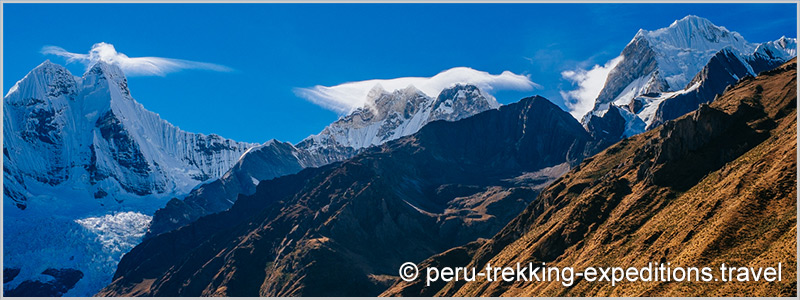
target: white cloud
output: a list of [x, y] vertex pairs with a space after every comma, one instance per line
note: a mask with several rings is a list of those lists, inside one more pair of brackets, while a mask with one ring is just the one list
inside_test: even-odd
[[102, 42], [93, 45], [88, 54], [82, 54], [69, 52], [60, 47], [54, 46], [46, 46], [40, 51], [44, 54], [51, 54], [67, 58], [67, 62], [79, 62], [84, 64], [89, 68], [99, 61], [103, 61], [108, 63], [117, 64], [127, 76], [164, 76], [168, 73], [171, 73], [186, 69], [196, 69], [209, 70], [223, 72], [229, 72], [233, 70], [228, 67], [216, 64], [178, 59], [155, 57], [129, 57], [122, 53], [117, 52], [112, 44]]
[[515, 74], [509, 71], [505, 71], [498, 75], [495, 75], [465, 67], [457, 67], [442, 72], [432, 77], [406, 77], [391, 79], [378, 79], [345, 83], [331, 87], [318, 85], [310, 88], [295, 88], [294, 91], [296, 95], [323, 107], [341, 113], [346, 113], [363, 106], [366, 102], [368, 93], [377, 85], [390, 92], [408, 87], [412, 85], [427, 95], [435, 98], [442, 90], [458, 83], [475, 85], [483, 91], [490, 94], [498, 90], [512, 90], [527, 91], [541, 87], [530, 80], [528, 76]]
[[619, 56], [607, 62], [603, 66], [595, 65], [592, 69], [588, 70], [581, 69], [564, 71], [561, 74], [563, 78], [572, 81], [578, 88], [571, 91], [560, 91], [561, 95], [572, 116], [579, 120], [587, 113], [593, 109], [596, 99], [604, 86], [609, 73], [624, 57]]

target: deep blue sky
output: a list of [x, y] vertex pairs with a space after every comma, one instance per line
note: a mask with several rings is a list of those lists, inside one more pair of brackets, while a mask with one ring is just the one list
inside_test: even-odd
[[[763, 42], [785, 36], [796, 37], [796, 4], [367, 4], [4, 4], [3, 94], [31, 69], [46, 59], [62, 64], [66, 62], [63, 58], [39, 53], [43, 46], [56, 45], [72, 52], [86, 53], [94, 43], [108, 42], [130, 57], [153, 56], [184, 59], [221, 64], [237, 70], [229, 73], [197, 70], [182, 71], [161, 77], [131, 77], [129, 83], [133, 96], [146, 107], [184, 130], [217, 134], [242, 141], [263, 142], [271, 138], [296, 142], [337, 119], [338, 115], [295, 96], [293, 87], [330, 86], [351, 81], [412, 76], [432, 76], [451, 67], [464, 66], [496, 74], [505, 70], [528, 75], [543, 88], [530, 92], [503, 92], [496, 95], [500, 103], [509, 103], [533, 94], [540, 94], [563, 106], [559, 90], [571, 89], [571, 84], [561, 78], [561, 71], [603, 63], [617, 56], [640, 28], [651, 30], [661, 28], [689, 14], [698, 15], [740, 33], [750, 42]], [[82, 74], [85, 66], [75, 63], [66, 66], [76, 75]]]

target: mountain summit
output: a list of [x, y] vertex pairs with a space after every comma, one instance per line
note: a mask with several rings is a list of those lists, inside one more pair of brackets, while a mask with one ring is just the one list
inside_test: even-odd
[[646, 42], [655, 54], [655, 58], [659, 75], [667, 84], [665, 91], [674, 91], [686, 87], [689, 82], [700, 70], [714, 54], [724, 48], [730, 48], [741, 53], [752, 53], [757, 46], [748, 42], [738, 32], [732, 32], [721, 26], [716, 26], [708, 20], [697, 16], [690, 15], [674, 22], [668, 27], [652, 31], [640, 30], [633, 39], [637, 42]]
[[181, 130], [147, 110], [132, 97], [126, 77], [117, 65], [99, 62], [92, 66], [81, 77], [73, 76], [66, 68], [45, 60], [11, 88], [3, 100], [4, 234], [4, 266], [21, 270], [16, 279], [3, 286], [14, 286], [31, 278], [39, 278], [44, 270], [72, 268], [83, 275], [69, 295], [83, 295], [93, 292], [109, 280], [119, 256], [133, 246], [142, 236], [152, 213], [172, 197], [187, 193], [201, 182], [218, 178], [226, 172], [252, 144], [238, 142], [213, 135], [191, 133]]
[[583, 162], [549, 186], [518, 216], [491, 239], [479, 241], [433, 256], [418, 265], [420, 271], [428, 266], [478, 268], [532, 263], [577, 270], [625, 266], [640, 268], [650, 264], [682, 269], [727, 266], [755, 269], [783, 264], [783, 280], [771, 282], [753, 280], [752, 274], [748, 281], [721, 280], [719, 271], [713, 270], [714, 281], [704, 282], [687, 276], [684, 280], [642, 280], [617, 282], [580, 280], [577, 276], [567, 288], [564, 280], [520, 281], [484, 280], [439, 282], [426, 287], [424, 279], [411, 282], [398, 281], [381, 296], [445, 296], [466, 297], [489, 296], [693, 296], [746, 295], [776, 297], [797, 296], [797, 214], [797, 65], [794, 59], [780, 67], [740, 81], [711, 103], [645, 133], [625, 139]]
[[202, 216], [230, 208], [240, 195], [249, 195], [255, 192], [257, 182], [296, 173], [305, 168], [316, 167], [348, 159], [370, 147], [382, 144], [415, 133], [428, 123], [439, 120], [456, 121], [498, 107], [496, 100], [473, 85], [455, 84], [449, 88], [442, 90], [436, 98], [430, 97], [413, 86], [393, 91], [386, 91], [379, 85], [375, 86], [368, 95], [367, 104], [329, 125], [318, 134], [312, 135], [295, 145], [275, 141], [253, 148], [242, 156], [239, 162], [220, 179], [199, 186], [183, 199], [172, 199], [166, 207], [156, 212], [146, 238], [178, 228], [191, 222]]
[[[102, 290], [99, 296], [375, 296], [391, 284], [401, 263], [408, 261], [419, 261], [430, 255], [473, 240], [492, 236], [527, 204], [540, 190], [583, 158], [592, 147], [591, 137], [572, 116], [538, 95], [452, 122], [438, 121], [430, 123], [414, 134], [370, 148], [343, 162], [307, 169], [295, 174], [261, 182], [253, 195], [240, 197], [229, 210], [201, 218], [185, 226], [144, 241], [122, 259], [112, 284]], [[462, 89], [443, 94], [442, 99], [454, 99], [448, 96], [475, 89]], [[406, 89], [396, 93], [418, 97], [415, 91]]]
[[[134, 100], [124, 73], [117, 65], [101, 61], [94, 64], [80, 77], [72, 75], [67, 69], [48, 60], [35, 68], [10, 89], [4, 100], [4, 201], [7, 237], [4, 265], [21, 271], [7, 287], [14, 288], [27, 279], [39, 276], [47, 268], [76, 270], [82, 277], [67, 295], [83, 295], [96, 291], [109, 280], [119, 256], [139, 241], [149, 227], [152, 235], [180, 227], [204, 215], [228, 209], [240, 194], [252, 194], [259, 181], [295, 173], [305, 168], [320, 166], [347, 159], [369, 147], [415, 133], [425, 124], [438, 120], [454, 121], [498, 106], [496, 101], [472, 85], [454, 85], [433, 98], [411, 86], [397, 91], [374, 90], [368, 105], [332, 123], [319, 134], [310, 137], [296, 145], [272, 140], [261, 145], [237, 142], [213, 134], [207, 135], [185, 132], [165, 121]], [[18, 288], [12, 293], [24, 295], [25, 288]], [[46, 251], [46, 255], [32, 254], [28, 251]]]
[[[621, 133], [610, 138], [614, 141], [646, 131], [666, 121], [696, 109], [700, 104], [710, 102], [729, 85], [746, 76], [754, 76], [763, 71], [773, 69], [796, 55], [796, 39], [783, 37], [778, 40], [761, 44], [747, 42], [739, 33], [730, 31], [724, 27], [715, 25], [706, 19], [691, 15], [674, 22], [668, 27], [651, 31], [640, 29], [628, 45], [623, 49], [620, 62], [609, 72], [604, 86], [597, 96], [593, 110], [583, 116], [582, 123], [588, 128], [604, 128], [605, 132], [617, 132]], [[711, 71], [718, 73], [713, 76], [717, 82], [708, 85], [705, 80]], [[727, 66], [736, 65], [742, 68], [721, 67], [720, 63]], [[616, 123], [615, 128], [607, 128], [609, 123]], [[664, 106], [672, 106], [666, 114]], [[613, 119], [625, 120], [621, 124]], [[612, 116], [606, 116], [606, 112], [611, 112]]]
[[4, 100], [4, 167], [12, 172], [4, 172], [15, 183], [6, 187], [5, 193], [19, 209], [25, 209], [29, 204], [27, 198], [50, 194], [56, 198], [60, 195], [52, 190], [64, 185], [87, 190], [92, 198], [102, 202], [109, 196], [115, 202], [146, 195], [164, 195], [185, 193], [202, 181], [217, 178], [226, 172], [252, 144], [235, 142], [215, 135], [204, 135], [185, 132], [163, 120], [156, 114], [148, 111], [131, 96], [126, 77], [116, 65], [100, 62], [89, 68], [82, 77], [76, 77], [63, 67], [46, 60], [13, 86]]
[[457, 84], [449, 88], [442, 90], [436, 98], [430, 97], [412, 85], [405, 88], [391, 92], [386, 91], [378, 84], [371, 90], [365, 105], [328, 126], [320, 133], [309, 137], [298, 143], [297, 147], [309, 150], [328, 147], [347, 147], [355, 149], [359, 149], [381, 144], [416, 132], [423, 126], [432, 121], [441, 120], [454, 121], [490, 109], [498, 108], [499, 104], [490, 96], [484, 95], [476, 86]]

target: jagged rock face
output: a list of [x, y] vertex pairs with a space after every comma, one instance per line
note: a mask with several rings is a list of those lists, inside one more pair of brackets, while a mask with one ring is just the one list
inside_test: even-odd
[[605, 85], [598, 97], [594, 111], [601, 113], [606, 110], [609, 103], [628, 104], [635, 96], [657, 92], [673, 92], [685, 88], [688, 84], [715, 53], [727, 47], [746, 54], [752, 53], [756, 46], [746, 41], [737, 33], [715, 25], [705, 19], [694, 16], [688, 16], [674, 22], [668, 27], [652, 31], [640, 30], [622, 52], [622, 61], [610, 72]]
[[69, 181], [71, 185], [83, 185], [91, 194], [102, 190], [105, 195], [119, 190], [123, 200], [125, 193], [135, 196], [184, 192], [201, 181], [221, 176], [251, 144], [234, 142], [215, 135], [208, 136], [184, 132], [162, 120], [155, 114], [146, 110], [131, 97], [126, 78], [116, 66], [100, 63], [89, 69], [83, 77], [74, 77], [65, 68], [47, 61], [35, 69], [13, 87], [4, 99], [4, 176], [14, 178], [14, 185], [4, 193], [12, 201], [25, 205], [18, 195], [38, 195], [47, 191], [30, 191], [25, 184], [34, 181], [50, 186], [57, 186]]
[[610, 106], [607, 112], [601, 117], [594, 115], [587, 115], [589, 119], [586, 123], [586, 128], [596, 140], [608, 141], [610, 145], [614, 143], [624, 134], [626, 120], [621, 116], [620, 109], [615, 106]]
[[708, 64], [700, 71], [690, 84], [698, 86], [685, 93], [677, 94], [661, 102], [650, 125], [646, 129], [652, 129], [666, 121], [671, 120], [696, 109], [701, 105], [712, 101], [728, 87], [742, 79], [766, 70], [770, 70], [783, 63], [778, 60], [763, 60], [756, 57], [749, 59], [744, 59], [729, 49], [724, 49], [709, 60]]
[[[713, 24], [705, 19], [694, 16], [688, 16], [665, 28], [653, 31], [640, 30], [622, 52], [622, 60], [611, 70], [591, 112], [584, 116], [583, 123], [586, 128], [601, 128], [609, 132], [624, 132], [619, 136], [609, 138], [611, 142], [643, 132], [696, 109], [700, 104], [710, 102], [729, 85], [746, 76], [754, 76], [760, 72], [774, 68], [796, 55], [796, 40], [783, 37], [779, 40], [760, 44], [749, 43], [739, 34]], [[624, 127], [609, 130], [606, 125], [612, 121], [603, 119], [610, 106], [616, 106], [625, 121]], [[589, 122], [600, 122], [605, 124], [597, 125]]]
[[[59, 295], [83, 296], [96, 291], [110, 280], [115, 263], [121, 254], [133, 247], [147, 226], [147, 221], [102, 224], [94, 228], [85, 226], [77, 221], [125, 212], [135, 212], [138, 221], [150, 219], [142, 214], [151, 214], [173, 196], [185, 194], [202, 181], [222, 176], [252, 144], [237, 142], [214, 135], [204, 135], [185, 132], [163, 120], [156, 114], [148, 111], [131, 96], [125, 76], [117, 66], [101, 62], [94, 65], [80, 77], [73, 76], [65, 67], [46, 61], [34, 69], [10, 89], [3, 102], [3, 192], [5, 245], [3, 266], [21, 271], [15, 279], [4, 284], [4, 290], [15, 295], [46, 295], [35, 291], [46, 291], [50, 296]], [[67, 283], [40, 280], [46, 270], [75, 269]]]
[[239, 195], [249, 195], [255, 192], [255, 188], [259, 181], [271, 179], [290, 174], [294, 174], [307, 167], [328, 164], [317, 161], [306, 152], [296, 148], [292, 144], [272, 140], [263, 145], [252, 148], [223, 176], [219, 179], [199, 186], [183, 199], [171, 199], [165, 207], [156, 211], [145, 238], [175, 229], [192, 222], [205, 215], [223, 211], [230, 208]]
[[755, 56], [761, 59], [773, 61], [787, 61], [797, 56], [797, 42], [795, 38], [788, 38], [784, 36], [777, 40], [764, 43], [758, 46], [754, 53]]
[[[108, 111], [97, 119], [96, 126], [102, 138], [96, 143], [91, 145], [91, 153], [90, 164], [85, 167], [90, 174], [90, 183], [95, 184], [110, 177], [114, 178], [121, 185], [124, 190], [141, 196], [151, 193], [163, 193], [166, 188], [166, 182], [160, 181], [153, 182], [147, 179], [152, 170], [137, 144], [123, 126], [121, 121], [114, 115], [113, 111]], [[117, 167], [112, 170], [98, 168], [98, 152], [107, 152], [111, 154], [112, 166]]]
[[388, 92], [377, 86], [369, 93], [366, 105], [326, 127], [320, 134], [314, 135], [298, 143], [297, 147], [313, 151], [322, 148], [336, 146], [360, 149], [390, 141], [416, 132], [427, 123], [438, 120], [455, 121], [498, 106], [495, 100], [483, 95], [477, 87], [470, 85], [462, 85], [458, 84], [441, 92], [436, 98], [431, 98], [412, 86], [392, 92]]
[[318, 167], [350, 158], [368, 147], [378, 145], [415, 133], [426, 124], [438, 120], [455, 121], [497, 107], [496, 101], [473, 85], [455, 85], [444, 90], [435, 98], [429, 97], [412, 86], [405, 89], [389, 92], [377, 87], [370, 92], [367, 105], [338, 120], [325, 128], [321, 133], [309, 137], [295, 145], [272, 141], [248, 151], [236, 165], [220, 179], [200, 186], [194, 190], [184, 200], [174, 199], [156, 213], [146, 238], [181, 227], [202, 216], [228, 209], [239, 196], [252, 194], [258, 182], [296, 173], [306, 167]]
[[477, 87], [472, 85], [458, 86], [443, 90], [438, 96], [432, 106], [432, 112], [427, 122], [439, 120], [454, 121], [497, 107], [496, 102], [491, 99], [487, 99]]
[[382, 296], [411, 295], [416, 292], [439, 296], [716, 296], [724, 295], [796, 296], [796, 261], [797, 133], [796, 129], [797, 69], [796, 59], [775, 70], [740, 81], [712, 103], [646, 133], [628, 138], [589, 158], [555, 182], [493, 238], [431, 257], [420, 265], [444, 265], [455, 267], [513, 266], [518, 262], [545, 263], [549, 266], [572, 267], [577, 271], [590, 266], [644, 266], [652, 262], [669, 263], [673, 266], [718, 268], [720, 264], [743, 266], [775, 266], [782, 261], [788, 281], [767, 285], [756, 282], [709, 282], [699, 285], [694, 281], [608, 283], [577, 280], [567, 289], [560, 281], [540, 282], [488, 282], [484, 280], [451, 282], [424, 289], [419, 284], [398, 282]]
[[662, 79], [657, 72], [657, 63], [656, 56], [659, 55], [652, 50], [647, 39], [637, 35], [622, 51], [623, 60], [619, 62], [617, 66], [609, 72], [606, 82], [597, 99], [594, 110], [601, 110], [614, 100], [628, 87], [637, 80], [643, 80], [651, 84], [647, 85], [635, 93], [642, 94], [669, 89], [668, 84]]
[[688, 16], [674, 22], [669, 27], [652, 31], [640, 30], [636, 35], [648, 40], [653, 50], [657, 53], [656, 58], [660, 75], [668, 84], [667, 89], [661, 91], [675, 91], [686, 87], [691, 79], [697, 74], [710, 57], [724, 48], [729, 48], [744, 54], [752, 53], [757, 45], [747, 42], [739, 33], [730, 31], [723, 27], [715, 25], [706, 19], [695, 16]]
[[[59, 184], [68, 179], [69, 158], [64, 151], [71, 139], [67, 134], [65, 125], [72, 114], [70, 102], [74, 101], [77, 92], [76, 81], [67, 70], [53, 64], [46, 62], [29, 74], [24, 80], [28, 83], [11, 91], [4, 101], [4, 152], [6, 156], [4, 162], [4, 168], [9, 170], [21, 183], [25, 182], [23, 176], [54, 185]], [[20, 157], [28, 153], [39, 156], [51, 158], [34, 160], [35, 166], [21, 170], [11, 162], [17, 159], [27, 161], [32, 157]]]
[[583, 158], [592, 146], [591, 138], [575, 119], [544, 98], [533, 97], [454, 122], [434, 121], [413, 135], [370, 148], [346, 161], [259, 183], [256, 194], [241, 197], [228, 211], [201, 218], [189, 225], [148, 239], [127, 254], [120, 263], [114, 282], [98, 295], [110, 295], [347, 296], [377, 295], [393, 281], [400, 265], [406, 261], [419, 261], [430, 255], [481, 237], [490, 237], [544, 187]]

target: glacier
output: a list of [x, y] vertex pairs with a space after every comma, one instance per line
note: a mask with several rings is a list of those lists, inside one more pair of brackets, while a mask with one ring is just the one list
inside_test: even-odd
[[215, 135], [189, 133], [161, 119], [158, 114], [148, 111], [131, 96], [125, 75], [116, 65], [100, 61], [93, 65], [80, 77], [72, 75], [67, 69], [48, 60], [36, 67], [14, 85], [3, 98], [4, 236], [4, 268], [20, 268], [20, 274], [4, 285], [4, 290], [11, 289], [26, 280], [48, 281], [49, 277], [41, 274], [46, 268], [74, 268], [85, 275], [65, 296], [89, 296], [109, 282], [120, 257], [139, 242], [153, 213], [170, 199], [187, 193], [200, 183], [218, 178], [231, 168], [245, 152], [256, 144], [238, 142]]
[[[195, 217], [226, 209], [236, 200], [236, 195], [251, 193], [259, 181], [294, 173], [304, 168], [324, 165], [351, 157], [364, 149], [414, 133], [427, 123], [440, 120], [453, 121], [499, 107], [496, 100], [473, 85], [455, 84], [432, 97], [411, 86], [390, 92], [377, 85], [368, 97], [368, 104], [341, 118], [324, 129], [295, 145], [274, 140], [261, 144], [241, 143], [218, 136], [189, 133], [167, 122], [135, 101], [128, 87], [127, 79], [117, 65], [102, 61], [90, 66], [82, 76], [74, 76], [65, 68], [48, 60], [36, 67], [10, 89], [4, 99], [4, 266], [21, 270], [18, 276], [3, 286], [9, 291], [28, 279], [47, 283], [53, 279], [41, 273], [48, 268], [81, 270], [83, 277], [64, 296], [89, 296], [109, 283], [121, 256], [141, 241], [145, 233], [164, 224], [175, 226], [183, 224], [172, 216], [165, 219], [158, 212], [173, 210], [178, 215]], [[206, 204], [201, 211], [175, 209], [174, 203], [193, 203]]]
[[[377, 85], [368, 93], [365, 104], [296, 144], [271, 140], [263, 144], [241, 143], [212, 134], [208, 135], [186, 132], [169, 123], [134, 100], [124, 74], [116, 65], [102, 61], [92, 66], [81, 76], [75, 76], [61, 66], [46, 60], [13, 86], [4, 97], [4, 202], [4, 267], [20, 268], [20, 274], [3, 289], [13, 288], [25, 280], [47, 281], [52, 279], [41, 272], [48, 268], [75, 268], [85, 275], [65, 296], [89, 296], [110, 282], [120, 257], [143, 239], [184, 225], [202, 216], [229, 208], [239, 194], [252, 194], [258, 182], [350, 158], [364, 150], [414, 133], [430, 122], [458, 120], [500, 106], [494, 98], [473, 85], [454, 84], [435, 95], [429, 95], [414, 86], [389, 90]], [[796, 56], [796, 39], [786, 37], [760, 44], [747, 42], [741, 35], [697, 16], [688, 16], [664, 28], [651, 31], [640, 29], [623, 51], [618, 62], [609, 73], [592, 110], [581, 120], [587, 128], [594, 120], [606, 118], [607, 124], [622, 123], [618, 129], [598, 125], [589, 132], [619, 132], [617, 138], [638, 134], [660, 124], [686, 108], [713, 97], [714, 92], [734, 81]]]

